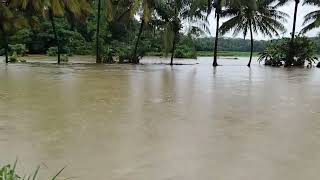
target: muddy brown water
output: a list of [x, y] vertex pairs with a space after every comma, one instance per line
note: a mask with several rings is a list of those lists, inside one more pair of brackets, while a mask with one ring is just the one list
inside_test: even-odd
[[31, 173], [37, 165], [41, 164], [40, 177], [47, 177], [52, 175], [62, 167], [67, 166], [61, 177], [73, 177], [77, 179], [136, 180], [299, 180], [319, 180], [320, 173], [320, 69], [287, 69], [266, 67], [255, 63], [251, 69], [246, 67], [247, 60], [220, 60], [221, 67], [214, 69], [210, 66], [211, 58], [200, 58], [197, 65], [176, 66], [172, 67], [161, 65], [88, 65], [80, 64], [59, 66], [52, 64], [0, 64], [0, 165], [12, 162], [18, 157], [20, 174]]

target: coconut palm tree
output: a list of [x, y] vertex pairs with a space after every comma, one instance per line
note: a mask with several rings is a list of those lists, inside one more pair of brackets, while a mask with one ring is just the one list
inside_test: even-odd
[[250, 59], [248, 65], [249, 68], [251, 66], [253, 51], [254, 40], [253, 33], [257, 33], [259, 32], [266, 36], [272, 37], [273, 34], [279, 36], [279, 31], [285, 32], [285, 28], [282, 23], [286, 21], [287, 14], [283, 12], [276, 10], [276, 7], [272, 6], [272, 1], [266, 0], [256, 0], [256, 8], [250, 7], [251, 6], [230, 7], [226, 10], [221, 13], [221, 17], [231, 17], [229, 20], [222, 24], [220, 28], [221, 34], [224, 34], [234, 29], [234, 35], [236, 35], [242, 31], [245, 38], [249, 31], [251, 40], [251, 50]]
[[100, 25], [101, 9], [101, 0], [98, 0], [97, 11], [97, 23], [96, 27], [97, 25], [96, 30], [96, 63], [101, 63], [102, 61], [101, 62], [100, 49], [100, 41], [99, 43], [100, 37]]
[[89, 7], [87, 0], [44, 0], [44, 9], [48, 9], [48, 15], [51, 22], [52, 27], [57, 45], [58, 55], [58, 59], [57, 63], [60, 64], [61, 60], [60, 56], [61, 54], [61, 47], [55, 24], [54, 17], [63, 17], [66, 11], [72, 14], [76, 17], [80, 17], [82, 12], [87, 10], [83, 9]]
[[141, 4], [140, 1], [135, 2], [142, 5], [143, 13], [141, 19], [140, 27], [139, 30], [138, 35], [136, 40], [134, 49], [132, 57], [132, 62], [136, 64], [140, 63], [139, 62], [139, 58], [137, 56], [137, 51], [141, 36], [144, 26], [150, 22], [155, 3], [155, 0], [142, 0]]
[[253, 0], [213, 0], [209, 0], [208, 3], [208, 15], [210, 14], [213, 8], [215, 9], [216, 27], [214, 49], [214, 55], [213, 66], [218, 66], [217, 56], [218, 48], [219, 32], [220, 22], [220, 18], [222, 10], [224, 6], [234, 7], [247, 6], [254, 8], [255, 8], [255, 1]]
[[[293, 0], [295, 3], [294, 14], [293, 25], [291, 35], [291, 43], [293, 44], [295, 36], [296, 30], [296, 24], [297, 20], [298, 8], [301, 1], [302, 0]], [[278, 4], [276, 5], [278, 6], [282, 6], [287, 3], [291, 1], [292, 0], [279, 0]]]
[[[308, 13], [305, 17], [305, 19], [303, 25], [307, 25], [302, 29], [301, 33], [305, 33], [313, 29], [320, 27], [320, 9], [318, 9], [318, 10]], [[316, 0], [306, 0], [305, 4], [309, 4], [318, 6], [320, 8], [320, 1]]]
[[18, 30], [26, 25], [24, 18], [22, 17], [20, 13], [14, 5], [9, 1], [7, 1], [3, 0], [0, 4], [0, 36], [2, 40], [4, 46], [5, 52], [5, 62], [8, 63], [9, 61], [9, 55], [8, 50], [9, 52], [9, 36], [11, 35]]
[[[179, 40], [179, 35], [181, 31], [185, 28], [185, 30], [190, 30], [195, 29], [191, 27], [193, 27], [201, 29], [208, 32], [206, 17], [204, 11], [204, 7], [202, 3], [200, 3], [204, 1], [188, 0], [165, 0], [160, 3], [157, 3], [155, 8], [157, 14], [161, 20], [162, 24], [164, 49], [166, 54], [171, 53], [171, 57], [170, 64], [172, 67], [176, 48], [176, 46]], [[188, 27], [182, 25], [185, 23]]]
[[35, 24], [34, 20], [36, 16], [40, 16], [47, 15], [51, 23], [58, 51], [58, 59], [57, 63], [60, 64], [61, 60], [60, 58], [61, 52], [61, 48], [54, 19], [56, 17], [62, 17], [66, 15], [73, 18], [66, 18], [70, 21], [81, 20], [85, 17], [89, 15], [90, 11], [90, 6], [87, 0], [11, 0], [12, 5], [13, 4], [26, 14], [28, 19], [29, 25]]

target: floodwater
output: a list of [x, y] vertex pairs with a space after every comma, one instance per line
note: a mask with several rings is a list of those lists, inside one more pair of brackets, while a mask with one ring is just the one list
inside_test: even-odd
[[40, 164], [40, 177], [52, 176], [62, 167], [67, 166], [61, 177], [85, 180], [92, 179], [121, 180], [300, 180], [319, 180], [320, 173], [320, 69], [290, 69], [266, 67], [255, 63], [250, 70], [245, 66], [248, 60], [220, 60], [222, 66], [215, 69], [210, 66], [211, 58], [200, 58], [197, 65], [174, 66], [158, 65], [87, 65], [79, 64], [58, 66], [53, 64], [0, 64], [0, 164], [13, 162], [17, 156], [19, 160], [18, 169], [22, 174], [31, 172]]

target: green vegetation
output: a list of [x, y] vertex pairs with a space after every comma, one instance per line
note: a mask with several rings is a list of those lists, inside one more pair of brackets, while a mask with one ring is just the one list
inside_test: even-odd
[[[16, 62], [27, 53], [32, 54], [46, 54], [50, 56], [57, 56], [57, 63], [67, 60], [69, 55], [96, 55], [96, 63], [112, 63], [117, 62], [138, 64], [140, 59], [146, 55], [171, 55], [171, 66], [174, 58], [194, 58], [198, 56], [210, 55], [214, 56], [213, 66], [218, 66], [217, 56], [251, 56], [248, 65], [250, 67], [252, 58], [258, 52], [263, 52], [269, 41], [254, 41], [255, 34], [259, 33], [271, 37], [285, 31], [282, 23], [286, 22], [288, 15], [278, 10], [279, 6], [285, 5], [289, 0], [178, 0], [72, 0], [68, 1], [60, 0], [3, 0], [0, 4], [0, 36], [1, 40], [0, 47], [0, 54], [5, 55], [6, 62]], [[300, 33], [304, 33], [319, 26], [320, 18], [318, 10], [310, 13], [305, 17], [305, 27]], [[297, 9], [301, 2], [300, 0], [294, 0], [296, 4], [292, 34], [288, 55], [289, 62], [294, 60], [295, 43]], [[215, 38], [206, 37], [209, 33], [207, 16], [213, 12], [217, 26], [215, 33]], [[241, 32], [245, 38], [249, 34], [250, 40], [241, 39], [221, 38], [219, 36], [231, 31], [236, 35]], [[320, 7], [319, 0], [304, 0], [302, 5], [307, 4]], [[320, 49], [320, 38], [311, 38], [317, 45], [312, 47], [319, 53]], [[220, 18], [228, 18], [226, 22], [220, 23]]]
[[[258, 61], [260, 62], [264, 61], [265, 65], [276, 66], [283, 66], [281, 65], [290, 66], [304, 66], [306, 61], [308, 64], [308, 66], [312, 67], [312, 66], [318, 59], [315, 54], [314, 48], [315, 44], [310, 40], [304, 37], [298, 36], [296, 36], [295, 39], [293, 47], [294, 47], [294, 54], [288, 54], [292, 51], [290, 49], [292, 45], [291, 43], [291, 39], [287, 38], [285, 38], [269, 43], [265, 50], [261, 53]], [[293, 59], [293, 60], [288, 57], [292, 55]]]
[[[38, 174], [39, 170], [40, 170], [40, 166], [39, 165], [33, 174], [28, 176], [24, 176], [18, 175], [16, 171], [17, 161], [15, 161], [15, 163], [13, 165], [9, 164], [2, 167], [0, 167], [0, 180], [32, 180], [30, 179], [35, 180], [39, 178], [37, 178]], [[58, 176], [62, 173], [65, 168], [62, 168], [56, 175], [49, 179], [53, 180], [57, 179]]]
[[[218, 57], [249, 57], [251, 53], [252, 52], [246, 52], [230, 51], [218, 51], [217, 54]], [[214, 55], [214, 52], [210, 51], [198, 51], [197, 54], [197, 56], [202, 57], [200, 56], [205, 57], [210, 57]], [[253, 56], [258, 56], [258, 54], [259, 53], [255, 52], [254, 51]]]

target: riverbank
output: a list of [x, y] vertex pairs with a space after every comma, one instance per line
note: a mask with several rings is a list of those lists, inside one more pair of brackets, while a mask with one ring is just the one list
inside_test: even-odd
[[[50, 56], [39, 54], [30, 54], [22, 58], [24, 59], [28, 62], [45, 62], [49, 63], [57, 61], [57, 57], [55, 56]], [[156, 61], [153, 63], [165, 63], [170, 60], [170, 56], [166, 57], [163, 56], [162, 53], [155, 52], [151, 52], [146, 55], [143, 59], [147, 59], [150, 64], [150, 61]], [[91, 55], [74, 55], [69, 57], [68, 58], [69, 62], [76, 63], [95, 63], [95, 56]], [[233, 59], [241, 57], [248, 57], [250, 56], [250, 52], [246, 52], [226, 51], [222, 51], [218, 53], [218, 56], [221, 57], [228, 59]], [[196, 53], [198, 57], [213, 57], [213, 52], [205, 51], [200, 51]], [[186, 60], [190, 61], [194, 61], [197, 59], [179, 58], [175, 58], [174, 61], [179, 63], [180, 62], [185, 62]], [[4, 57], [0, 55], [0, 62], [4, 61]], [[258, 56], [258, 52], [257, 54], [255, 51], [254, 56]]]

